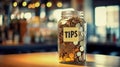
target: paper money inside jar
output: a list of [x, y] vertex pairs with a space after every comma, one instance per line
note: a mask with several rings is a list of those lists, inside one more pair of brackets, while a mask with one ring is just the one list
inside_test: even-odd
[[81, 12], [75, 11], [63, 11], [62, 14], [62, 18], [58, 23], [58, 48], [59, 58], [59, 62], [64, 63], [70, 63], [81, 64], [85, 63], [86, 57], [86, 49], [85, 51], [86, 45], [86, 23], [83, 18], [83, 14], [79, 13]]

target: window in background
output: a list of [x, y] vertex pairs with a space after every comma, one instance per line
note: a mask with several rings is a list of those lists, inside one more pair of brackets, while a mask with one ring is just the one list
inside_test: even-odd
[[114, 40], [119, 39], [119, 35], [120, 37], [119, 32], [119, 6], [108, 6], [106, 7], [107, 11], [107, 28], [110, 28], [111, 30], [111, 32], [110, 32], [113, 38], [111, 39]]
[[[95, 19], [96, 33], [99, 37], [100, 39], [100, 37], [104, 37], [105, 38], [108, 33], [110, 34], [111, 40], [111, 42], [114, 35], [114, 38], [118, 39], [120, 35], [119, 35], [118, 31], [119, 33], [119, 6], [115, 5], [113, 6], [100, 6], [95, 8]], [[108, 28], [109, 30], [110, 32], [108, 32]]]
[[100, 6], [102, 7], [96, 7], [95, 10], [95, 23], [96, 27], [95, 31], [96, 29], [96, 34], [99, 39], [100, 42], [104, 42], [106, 40], [102, 40], [105, 39], [106, 35], [106, 20], [107, 22], [106, 17], [106, 7], [104, 6]]
[[102, 7], [96, 7], [95, 10], [95, 25], [98, 26], [106, 26], [106, 7], [104, 6], [100, 6]]
[[119, 23], [119, 6], [102, 6], [100, 7], [96, 7], [95, 10], [95, 25], [98, 26], [105, 26], [109, 27], [114, 28], [118, 27]]
[[100, 26], [96, 27], [96, 33], [98, 38], [100, 42], [105, 42], [106, 40], [106, 35], [107, 31], [106, 33], [106, 27], [104, 26]]
[[119, 26], [119, 6], [107, 6], [106, 8], [107, 12], [106, 16], [107, 14], [107, 27], [116, 28]]

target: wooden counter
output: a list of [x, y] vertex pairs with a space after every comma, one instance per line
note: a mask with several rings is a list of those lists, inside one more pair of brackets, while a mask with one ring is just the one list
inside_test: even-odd
[[85, 66], [81, 65], [67, 64], [62, 64], [58, 62], [58, 56], [57, 52], [48, 52], [44, 53], [35, 53], [19, 54], [4, 55], [0, 55], [0, 67], [120, 67], [120, 57], [115, 56], [101, 55], [97, 55], [87, 54], [87, 61]]

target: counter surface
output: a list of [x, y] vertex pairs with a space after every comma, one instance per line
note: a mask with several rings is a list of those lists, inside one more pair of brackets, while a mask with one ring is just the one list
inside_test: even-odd
[[41, 52], [39, 53], [34, 53], [18, 54], [14, 54], [4, 55], [0, 55], [0, 67], [120, 67], [120, 57], [116, 56], [101, 55], [97, 54], [93, 55], [95, 54], [87, 54], [87, 58], [86, 65], [82, 65], [68, 64], [63, 64], [58, 62], [58, 56], [57, 52]]

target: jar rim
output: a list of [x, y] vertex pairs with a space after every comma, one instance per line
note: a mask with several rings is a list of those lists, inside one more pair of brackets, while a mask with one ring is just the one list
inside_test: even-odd
[[78, 11], [74, 11], [70, 10], [72, 11], [62, 11], [62, 16], [65, 15], [78, 15]]

